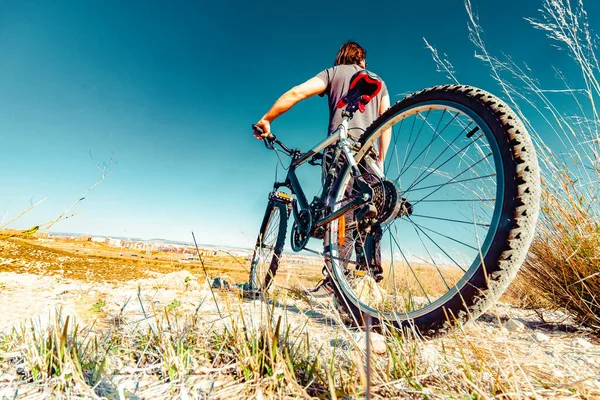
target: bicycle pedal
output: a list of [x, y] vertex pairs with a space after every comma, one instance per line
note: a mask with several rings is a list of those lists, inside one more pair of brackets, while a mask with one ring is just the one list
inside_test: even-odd
[[367, 275], [366, 271], [358, 270], [356, 271], [355, 272], [355, 276], [361, 277], [365, 277]]
[[280, 191], [275, 191], [270, 194], [269, 198], [272, 199], [276, 199], [281, 201], [287, 204], [291, 203], [294, 199], [294, 196], [284, 192]]

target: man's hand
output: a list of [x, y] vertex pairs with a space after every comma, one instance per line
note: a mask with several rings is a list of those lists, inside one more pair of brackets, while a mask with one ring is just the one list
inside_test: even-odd
[[264, 140], [270, 133], [270, 122], [267, 120], [263, 118], [255, 124], [255, 125], [263, 130], [263, 133], [258, 132], [260, 131], [254, 130], [254, 136], [259, 140]]

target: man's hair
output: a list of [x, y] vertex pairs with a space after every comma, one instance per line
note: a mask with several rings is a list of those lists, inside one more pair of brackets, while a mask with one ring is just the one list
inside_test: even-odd
[[366, 59], [366, 50], [361, 47], [358, 43], [352, 41], [348, 41], [342, 45], [338, 52], [337, 56], [334, 63], [334, 66], [341, 65], [347, 65], [358, 64], [362, 61]]

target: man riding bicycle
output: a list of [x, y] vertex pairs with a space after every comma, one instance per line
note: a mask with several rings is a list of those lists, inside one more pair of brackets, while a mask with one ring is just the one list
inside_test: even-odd
[[[335, 132], [341, 123], [343, 109], [338, 107], [340, 100], [348, 93], [351, 79], [357, 72], [366, 69], [366, 51], [357, 43], [348, 40], [339, 50], [333, 67], [324, 70], [314, 77], [284, 93], [273, 105], [270, 109], [255, 125], [264, 132], [255, 131], [254, 135], [261, 141], [270, 134], [270, 124], [278, 117], [289, 110], [297, 103], [317, 94], [322, 97], [328, 95], [329, 123], [328, 134]], [[377, 282], [382, 279], [381, 254], [380, 246], [381, 228], [378, 224], [369, 227], [369, 232], [362, 232], [357, 227], [355, 211], [344, 214], [346, 227], [344, 244], [339, 257], [349, 259], [354, 247], [358, 264], [356, 269], [369, 272]], [[364, 107], [364, 111], [354, 114], [348, 125], [348, 136], [357, 141], [369, 125], [390, 106], [389, 94], [386, 86], [380, 78], [370, 72], [368, 73], [381, 81], [382, 87], [378, 94]], [[313, 289], [306, 292], [314, 297], [326, 296], [332, 293], [332, 281], [325, 267], [325, 278]], [[383, 162], [389, 146], [391, 135], [389, 130], [381, 136], [376, 157], [379, 169], [383, 173]], [[330, 170], [333, 157], [333, 146], [324, 150], [324, 175]], [[372, 176], [376, 175], [369, 165], [360, 165], [361, 173]], [[346, 161], [341, 156], [335, 169], [339, 172]], [[325, 254], [328, 254], [328, 240], [325, 239]]]

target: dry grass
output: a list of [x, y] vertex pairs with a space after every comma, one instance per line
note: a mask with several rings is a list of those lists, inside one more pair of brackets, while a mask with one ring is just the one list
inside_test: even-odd
[[530, 256], [525, 265], [521, 278], [535, 289], [532, 294], [540, 296], [555, 308], [564, 308], [574, 315], [581, 324], [600, 332], [600, 229], [597, 217], [591, 209], [598, 206], [594, 204], [589, 204], [589, 200], [568, 176], [564, 178], [562, 195], [558, 196], [547, 193], [543, 198], [544, 218], [540, 221], [538, 232], [530, 251]]
[[[68, 242], [54, 241], [40, 242], [34, 238], [0, 234], [0, 258], [14, 261], [0, 263], [0, 272], [32, 273], [43, 275], [57, 275], [85, 281], [123, 281], [147, 277], [149, 273], [167, 273], [190, 269], [193, 274], [201, 275], [201, 267], [198, 261], [183, 264], [178, 261], [183, 256], [166, 253], [155, 253], [148, 255], [142, 251], [111, 247], [107, 245], [88, 242]], [[245, 260], [238, 260], [228, 256], [206, 256], [204, 261], [208, 272], [215, 276], [226, 274], [237, 280], [247, 280], [248, 275], [246, 271]]]
[[[544, 1], [541, 19], [529, 19], [533, 26], [546, 32], [549, 38], [566, 51], [580, 68], [581, 76], [568, 78], [556, 71], [565, 86], [563, 96], [559, 99], [563, 107], [570, 106], [579, 112], [573, 115], [565, 115], [547, 96], [546, 92], [520, 69], [512, 69], [511, 74], [525, 84], [528, 91], [535, 95], [529, 105], [543, 116], [562, 144], [562, 149], [568, 156], [562, 158], [559, 152], [550, 150], [535, 127], [531, 126], [537, 140], [543, 172], [542, 210], [537, 235], [530, 250], [530, 255], [519, 278], [530, 288], [528, 294], [534, 305], [545, 305], [568, 310], [583, 325], [600, 332], [600, 301], [597, 297], [600, 292], [600, 209], [598, 201], [600, 175], [598, 170], [600, 144], [598, 133], [600, 122], [596, 107], [600, 94], [600, 86], [598, 81], [599, 65], [595, 54], [596, 46], [582, 2], [560, 1]], [[574, 89], [567, 84], [568, 80], [581, 82], [583, 89]]]
[[149, 326], [122, 319], [106, 331], [80, 325], [59, 313], [46, 328], [29, 322], [0, 337], [0, 369], [14, 389], [26, 395], [42, 390], [43, 397], [67, 398], [80, 397], [92, 398], [101, 397], [167, 398], [178, 397], [205, 398], [361, 398], [365, 396], [366, 381], [370, 378], [372, 398], [404, 398], [427, 399], [452, 398], [533, 398], [568, 395], [583, 398], [600, 395], [600, 391], [577, 382], [565, 383], [552, 377], [544, 364], [537, 365], [530, 363], [528, 347], [508, 340], [502, 334], [493, 336], [479, 329], [458, 330], [448, 338], [426, 342], [408, 332], [388, 332], [383, 352], [371, 354], [371, 376], [366, 375], [366, 352], [359, 339], [364, 334], [351, 332], [339, 325], [336, 331], [329, 332], [336, 340], [333, 347], [318, 340], [314, 328], [290, 323], [284, 313], [272, 303], [260, 305], [260, 311], [248, 316], [235, 300], [223, 300], [227, 310], [223, 320], [215, 322], [198, 313], [178, 313], [171, 308], [153, 310]]
[[[596, 54], [597, 44], [581, 1], [559, 0], [544, 0], [539, 19], [527, 18], [533, 27], [544, 31], [555, 47], [566, 52], [578, 67], [581, 75], [567, 76], [555, 69], [561, 89], [546, 90], [533, 75], [534, 71], [509, 56], [494, 57], [485, 45], [483, 30], [470, 1], [466, 0], [465, 4], [469, 18], [469, 37], [476, 49], [476, 57], [484, 63], [501, 91], [501, 95], [517, 113], [525, 124], [534, 141], [542, 171], [542, 205], [537, 235], [532, 244], [529, 256], [522, 271], [503, 298], [517, 305], [538, 308], [563, 308], [574, 314], [581, 324], [598, 329], [600, 314], [598, 295], [600, 287], [600, 261], [598, 257], [600, 212], [598, 197], [600, 189], [600, 137], [599, 132], [600, 120], [596, 105], [600, 97], [600, 66]], [[441, 57], [439, 52], [427, 42], [439, 70], [445, 73], [448, 79], [458, 83], [458, 74], [448, 60]], [[532, 123], [534, 115], [538, 122]], [[569, 115], [567, 110], [576, 110]], [[570, 86], [575, 82], [579, 87]]]

